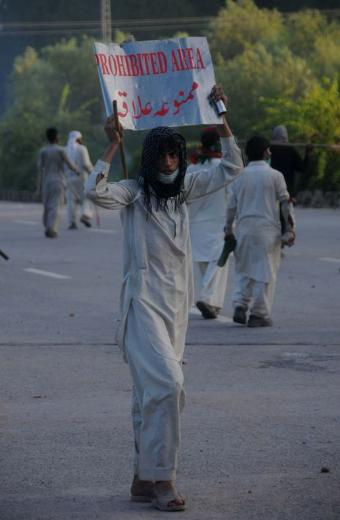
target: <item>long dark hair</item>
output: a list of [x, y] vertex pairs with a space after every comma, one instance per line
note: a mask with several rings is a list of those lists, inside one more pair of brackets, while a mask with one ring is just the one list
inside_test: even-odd
[[[144, 193], [144, 203], [149, 216], [152, 212], [151, 195], [155, 197], [157, 201], [156, 211], [159, 209], [167, 209], [170, 201], [173, 209], [177, 209], [185, 201], [185, 197], [183, 189], [183, 182], [187, 166], [186, 153], [186, 143], [184, 137], [167, 127], [157, 127], [149, 132], [144, 139], [141, 160], [138, 182], [142, 185]], [[177, 153], [179, 160], [178, 175], [173, 183], [169, 184], [165, 184], [159, 181], [158, 177], [159, 173], [159, 157], [166, 153]]]

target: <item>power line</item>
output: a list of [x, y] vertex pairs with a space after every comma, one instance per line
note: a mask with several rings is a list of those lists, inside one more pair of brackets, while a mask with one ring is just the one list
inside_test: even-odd
[[[100, 23], [98, 23], [91, 26], [78, 27], [71, 25], [65, 27], [45, 28], [33, 29], [35, 28], [21, 29], [14, 29], [2, 31], [0, 30], [0, 37], [11, 36], [51, 35], [78, 34], [102, 34]], [[196, 23], [190, 23], [180, 20], [178, 22], [174, 23], [167, 22], [154, 24], [134, 24], [129, 21], [126, 25], [122, 23], [115, 23], [111, 26], [113, 30], [118, 29], [129, 32], [143, 32], [160, 30], [158, 31], [175, 31], [181, 29], [201, 29], [207, 27], [208, 23], [204, 22]]]
[[[26, 21], [8, 22], [0, 23], [0, 36], [13, 36], [20, 35], [24, 36], [41, 35], [59, 35], [72, 33], [77, 34], [82, 33], [103, 35], [103, 31], [102, 20], [87, 20], [71, 21], [66, 21], [24, 22]], [[216, 17], [206, 16], [200, 17], [154, 18], [132, 19], [118, 19], [111, 23], [111, 29], [121, 29], [125, 31], [130, 31], [137, 32], [141, 31], [145, 32], [158, 30], [165, 31], [180, 29], [192, 29], [205, 28], [216, 19]], [[336, 18], [340, 17], [340, 9], [333, 9], [331, 10], [320, 10], [318, 11], [327, 16]], [[281, 13], [285, 16], [293, 13]]]
[[[69, 21], [63, 22], [24, 22], [8, 23], [0, 25], [0, 37], [9, 36], [57, 35], [70, 34], [79, 34], [81, 33], [103, 35], [101, 21], [97, 20], [85, 21], [73, 22]], [[111, 29], [119, 29], [130, 32], [143, 32], [159, 30], [167, 31], [171, 30], [199, 28], [205, 28], [215, 18], [211, 17], [202, 17], [190, 18], [185, 18], [147, 19], [129, 19], [116, 20], [111, 25]]]
[[[177, 23], [181, 22], [188, 23], [196, 23], [200, 22], [207, 23], [214, 20], [216, 17], [208, 16], [203, 16], [201, 17], [172, 17], [158, 18], [116, 19], [114, 23], [115, 26], [125, 25], [129, 24], [134, 25], [139, 25]], [[0, 27], [5, 28], [34, 27], [43, 27], [45, 28], [58, 26], [63, 27], [72, 25], [73, 26], [100, 26], [102, 20], [94, 19], [96, 20], [51, 21], [33, 22], [21, 21], [0, 23]]]

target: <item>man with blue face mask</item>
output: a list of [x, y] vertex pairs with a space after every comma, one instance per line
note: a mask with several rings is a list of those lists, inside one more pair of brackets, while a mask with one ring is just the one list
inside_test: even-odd
[[[95, 203], [107, 209], [120, 210], [124, 237], [123, 272], [123, 285], [121, 295], [121, 319], [117, 334], [117, 341], [129, 366], [133, 383], [133, 397], [132, 412], [135, 442], [134, 476], [131, 488], [132, 501], [151, 502], [161, 511], [180, 511], [186, 508], [185, 499], [178, 493], [175, 484], [180, 434], [180, 415], [184, 402], [182, 363], [189, 310], [192, 304], [192, 260], [187, 203], [223, 188], [235, 178], [242, 169], [241, 155], [225, 119], [220, 127], [222, 150], [221, 163], [207, 173], [205, 166], [193, 176], [186, 177], [186, 140], [172, 128], [161, 127], [151, 130], [144, 139], [139, 175], [136, 180], [125, 180], [115, 183], [107, 183], [107, 177], [110, 164], [122, 138], [122, 129], [116, 129], [113, 118], [109, 118], [105, 129], [110, 141], [102, 161], [98, 161], [87, 182], [86, 190], [89, 198]], [[212, 92], [215, 99], [226, 99], [221, 87], [214, 87]]]

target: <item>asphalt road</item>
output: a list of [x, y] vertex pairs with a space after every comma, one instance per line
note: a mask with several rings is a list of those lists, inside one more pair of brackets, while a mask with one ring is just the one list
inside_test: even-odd
[[[59, 239], [51, 240], [43, 236], [40, 205], [1, 202], [0, 207], [0, 248], [9, 255], [10, 261], [0, 260], [0, 520], [119, 520], [173, 518], [173, 514], [163, 513], [129, 502], [129, 486], [132, 476], [132, 436], [130, 420], [131, 378], [114, 341], [114, 330], [118, 309], [121, 266], [121, 233], [118, 213], [100, 210], [101, 227], [68, 231], [64, 213]], [[188, 401], [182, 420], [182, 448], [177, 486], [188, 497], [188, 511], [179, 515], [190, 520], [340, 520], [340, 349], [340, 211], [301, 209], [297, 212], [298, 236], [296, 247], [286, 250], [281, 265], [273, 312], [274, 327], [256, 330], [232, 324], [230, 294], [233, 285], [232, 266], [222, 316], [216, 321], [205, 321], [194, 311], [191, 315], [187, 339], [185, 374]]]

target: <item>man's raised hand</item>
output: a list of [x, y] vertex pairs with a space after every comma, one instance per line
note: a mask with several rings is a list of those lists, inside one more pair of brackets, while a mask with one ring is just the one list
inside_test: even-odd
[[108, 117], [105, 124], [104, 129], [109, 140], [112, 144], [118, 144], [122, 141], [123, 137], [123, 128], [119, 122], [118, 130], [116, 127], [115, 120], [114, 116], [109, 116], [111, 117]]
[[220, 85], [214, 85], [212, 89], [209, 97], [215, 102], [222, 100], [227, 108], [228, 105], [228, 99], [224, 92], [223, 87]]

